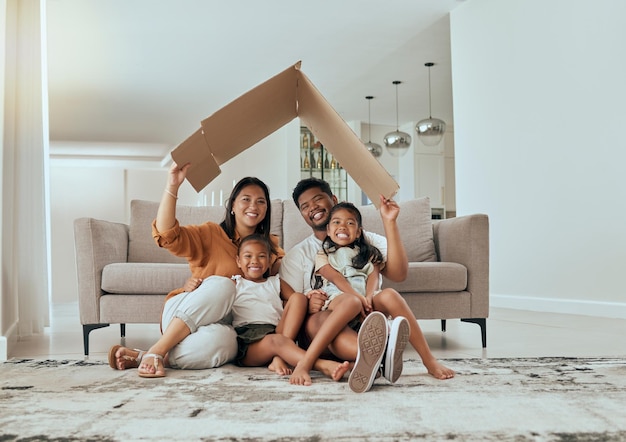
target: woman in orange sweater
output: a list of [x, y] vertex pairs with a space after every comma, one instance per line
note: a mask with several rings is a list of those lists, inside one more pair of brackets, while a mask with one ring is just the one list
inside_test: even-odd
[[[165, 367], [188, 369], [201, 369], [217, 367], [233, 360], [237, 353], [236, 333], [230, 322], [229, 316], [235, 297], [235, 287], [230, 278], [241, 273], [236, 262], [237, 250], [240, 239], [254, 233], [261, 234], [269, 239], [274, 248], [271, 261], [272, 274], [276, 274], [284, 252], [278, 245], [278, 237], [270, 234], [271, 216], [271, 206], [268, 188], [261, 180], [251, 177], [244, 178], [235, 185], [225, 205], [226, 212], [224, 221], [219, 224], [208, 222], [198, 225], [180, 226], [176, 216], [177, 193], [186, 176], [190, 163], [180, 167], [175, 162], [169, 170], [167, 184], [155, 219], [152, 226], [153, 236], [158, 245], [167, 249], [175, 255], [184, 257], [188, 260], [193, 279], [202, 283], [194, 291], [185, 291], [183, 287], [168, 294], [164, 307], [161, 324], [162, 337], [146, 353], [114, 345], [109, 352], [109, 363], [112, 368], [119, 369], [138, 367], [139, 377], [165, 377]], [[294, 297], [292, 309], [294, 322], [302, 321], [306, 313], [306, 298], [302, 295]]]

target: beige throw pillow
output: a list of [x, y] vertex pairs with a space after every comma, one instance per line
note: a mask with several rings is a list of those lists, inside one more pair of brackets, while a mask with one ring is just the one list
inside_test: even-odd
[[[432, 262], [437, 261], [434, 242], [430, 201], [428, 196], [399, 203], [400, 209], [400, 214], [397, 221], [402, 240], [407, 253], [409, 262]], [[384, 231], [382, 221], [379, 212], [374, 205], [359, 207], [363, 217], [363, 228], [368, 231], [384, 235]]]

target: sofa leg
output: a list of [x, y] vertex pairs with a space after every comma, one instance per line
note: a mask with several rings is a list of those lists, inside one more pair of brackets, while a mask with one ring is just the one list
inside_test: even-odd
[[84, 355], [87, 356], [89, 355], [89, 335], [92, 330], [109, 326], [108, 322], [107, 324], [83, 324], [83, 331]]
[[446, 321], [447, 320], [443, 319], [441, 321], [441, 330], [442, 332], [446, 332]]
[[486, 318], [466, 318], [460, 320], [464, 322], [474, 323], [479, 325], [481, 329], [482, 347], [486, 349]]
[[125, 338], [125, 332], [126, 330], [125, 323], [121, 323], [120, 326], [120, 334], [121, 338]]

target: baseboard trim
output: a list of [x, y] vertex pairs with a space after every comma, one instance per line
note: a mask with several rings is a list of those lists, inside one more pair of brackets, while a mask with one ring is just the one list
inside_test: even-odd
[[491, 307], [554, 313], [580, 315], [622, 319], [626, 319], [626, 303], [579, 300], [567, 299], [546, 298], [526, 296], [502, 295], [490, 294], [490, 305]]
[[8, 360], [8, 345], [7, 338], [4, 336], [0, 336], [0, 362], [4, 362]]
[[10, 347], [16, 344], [17, 340], [17, 322], [14, 322], [8, 329], [5, 335], [0, 335], [0, 362], [8, 361], [8, 356], [10, 352]]

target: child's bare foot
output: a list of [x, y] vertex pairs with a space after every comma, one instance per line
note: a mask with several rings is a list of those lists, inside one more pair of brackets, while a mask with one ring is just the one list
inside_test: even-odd
[[272, 361], [268, 367], [269, 370], [272, 371], [281, 376], [284, 376], [292, 374], [292, 370], [285, 361], [283, 361], [281, 357], [275, 356]]
[[290, 384], [297, 385], [301, 385], [308, 386], [312, 385], [311, 377], [308, 370], [304, 368], [299, 364], [297, 364], [289, 380]]
[[335, 381], [341, 380], [344, 376], [350, 369], [350, 362], [346, 361], [339, 363], [333, 361], [329, 361], [331, 364], [331, 371], [327, 372], [323, 370], [321, 371]]
[[443, 380], [453, 378], [455, 374], [454, 370], [448, 368], [440, 363], [436, 360], [432, 360], [434, 361], [428, 363], [424, 363], [427, 369], [429, 374], [438, 379]]

